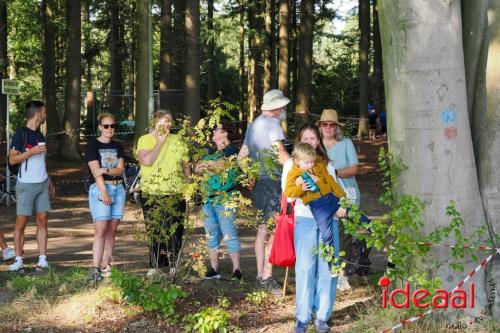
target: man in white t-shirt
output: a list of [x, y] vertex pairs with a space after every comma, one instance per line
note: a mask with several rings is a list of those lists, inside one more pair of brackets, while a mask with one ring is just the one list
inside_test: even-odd
[[55, 196], [55, 189], [48, 176], [45, 163], [47, 148], [44, 136], [39, 130], [39, 126], [46, 121], [46, 109], [44, 103], [40, 101], [29, 101], [25, 109], [27, 120], [26, 126], [17, 130], [13, 136], [9, 154], [9, 164], [18, 166], [16, 189], [16, 222], [14, 234], [14, 244], [16, 255], [14, 263], [9, 267], [9, 271], [24, 273], [24, 266], [22, 257], [24, 244], [24, 232], [29, 218], [35, 210], [37, 231], [36, 235], [38, 244], [39, 258], [36, 268], [37, 273], [47, 271], [49, 266], [46, 258], [48, 213], [50, 209], [50, 197]]
[[[279, 160], [281, 164], [290, 158], [283, 144], [285, 137], [279, 121], [286, 119], [286, 108], [290, 101], [280, 90], [275, 89], [264, 94], [263, 103], [261, 107], [262, 114], [255, 119], [246, 132], [245, 139], [238, 157], [241, 162], [247, 157], [264, 165], [262, 160], [267, 153], [277, 150]], [[268, 170], [264, 168], [262, 173], [252, 189], [253, 206], [263, 213], [262, 221], [258, 221], [258, 229], [255, 242], [255, 250], [257, 266], [257, 285], [275, 294], [281, 294], [281, 287], [272, 276], [272, 266], [269, 262], [269, 254], [273, 239], [271, 235], [266, 243], [267, 233], [267, 224], [269, 219], [273, 218], [280, 208], [281, 189], [280, 180], [281, 170]]]

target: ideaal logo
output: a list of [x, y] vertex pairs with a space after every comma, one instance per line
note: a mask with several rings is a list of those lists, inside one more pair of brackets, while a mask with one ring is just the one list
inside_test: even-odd
[[[463, 308], [467, 308], [467, 292], [469, 295], [469, 307], [474, 309], [474, 284], [470, 282], [468, 293], [466, 290], [458, 288], [453, 290], [452, 292], [442, 289], [436, 289], [435, 292], [430, 301], [424, 302], [422, 301], [432, 294], [427, 290], [422, 288], [414, 290], [410, 295], [410, 283], [406, 281], [404, 289], [395, 289], [390, 292], [389, 297], [387, 288], [391, 283], [390, 279], [386, 277], [381, 277], [378, 284], [383, 288], [382, 293], [382, 308], [387, 308], [389, 303], [394, 308], [410, 308], [410, 301], [416, 308], [427, 308], [431, 306], [434, 308], [447, 308], [450, 306], [455, 309]], [[401, 301], [403, 302], [399, 303], [396, 300], [397, 295], [402, 295]]]

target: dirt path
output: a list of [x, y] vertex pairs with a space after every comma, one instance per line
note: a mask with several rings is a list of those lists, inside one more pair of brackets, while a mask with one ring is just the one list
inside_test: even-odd
[[[93, 231], [85, 190], [82, 182], [84, 171], [84, 167], [55, 166], [52, 160], [50, 168], [52, 177], [57, 185], [58, 193], [57, 199], [53, 201], [49, 221], [48, 261], [58, 267], [90, 266]], [[148, 267], [147, 251], [144, 242], [137, 239], [137, 228], [142, 228], [141, 223], [137, 223], [141, 210], [136, 206], [129, 203], [122, 223], [119, 228], [113, 260], [116, 266], [134, 272], [145, 272]], [[362, 207], [370, 216], [381, 215], [384, 211], [377, 199], [382, 192], [381, 183], [381, 174], [375, 170], [377, 153], [382, 144], [356, 144], [360, 159], [361, 173], [358, 178], [362, 195]], [[253, 329], [249, 327], [248, 332], [282, 332], [292, 328], [294, 315], [294, 302], [292, 294], [278, 305], [274, 305], [271, 315], [267, 318], [254, 318], [258, 322]], [[361, 293], [355, 289], [349, 292], [339, 293], [333, 320], [339, 332], [348, 321], [354, 309], [371, 297]], [[251, 284], [255, 275], [255, 262], [253, 248], [254, 230], [244, 227], [239, 229], [242, 246], [242, 267], [246, 280]], [[25, 260], [28, 270], [33, 269], [37, 258], [37, 251], [34, 224], [32, 220], [26, 230]], [[12, 234], [15, 211], [15, 207], [2, 205], [0, 209], [0, 227], [6, 234], [7, 243], [12, 244]], [[383, 257], [378, 253], [373, 252], [371, 256], [373, 266], [377, 272], [383, 267]], [[10, 298], [1, 284], [0, 303], [9, 302]], [[222, 263], [222, 273], [228, 275], [230, 271], [229, 259], [224, 259]], [[275, 276], [282, 277], [285, 271], [279, 268], [275, 270]], [[194, 232], [199, 235], [204, 234], [200, 223]], [[354, 285], [363, 284], [363, 279], [354, 278]], [[293, 271], [290, 280], [293, 292]], [[0, 269], [6, 269], [5, 263]], [[125, 326], [132, 325], [131, 321]]]

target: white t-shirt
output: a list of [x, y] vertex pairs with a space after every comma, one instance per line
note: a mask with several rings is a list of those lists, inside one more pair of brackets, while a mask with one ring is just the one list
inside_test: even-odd
[[[301, 199], [297, 198], [295, 201], [295, 207], [294, 212], [296, 217], [297, 216], [308, 218], [314, 218], [310, 209], [308, 206], [304, 205]], [[281, 179], [282, 191], [284, 191], [287, 176], [293, 165], [293, 159], [290, 159], [285, 162], [283, 166], [282, 178]], [[331, 163], [328, 163], [327, 170], [331, 176], [332, 175], [335, 180], [339, 183], [336, 176], [335, 169]], [[292, 202], [294, 199], [288, 198], [288, 202]]]

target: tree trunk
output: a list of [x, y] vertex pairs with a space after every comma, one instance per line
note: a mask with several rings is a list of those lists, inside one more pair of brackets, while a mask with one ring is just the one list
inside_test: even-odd
[[248, 124], [250, 124], [256, 116], [260, 107], [262, 87], [262, 72], [260, 64], [261, 63], [262, 43], [262, 28], [261, 9], [260, 2], [256, 0], [252, 0], [248, 2], [248, 16], [249, 32], [248, 36], [249, 40], [248, 77]]
[[42, 97], [46, 106], [47, 114], [47, 132], [52, 133], [60, 131], [59, 117], [57, 111], [55, 77], [55, 46], [54, 1], [52, 0], [43, 0], [42, 5], [43, 42], [42, 78]]
[[200, 0], [186, 0], [186, 14], [185, 18], [186, 42], [185, 82], [184, 87], [185, 91], [184, 98], [184, 115], [189, 116], [193, 125], [197, 123], [200, 118], [200, 24]]
[[83, 24], [82, 29], [82, 33], [84, 41], [84, 53], [83, 57], [85, 64], [83, 84], [86, 91], [91, 91], [93, 87], [92, 86], [92, 64], [94, 56], [94, 51], [91, 45], [92, 25], [90, 19], [90, 4], [91, 0], [84, 0], [83, 5], [82, 16]]
[[63, 129], [66, 133], [63, 135], [59, 153], [62, 158], [66, 160], [80, 160], [79, 145], [80, 112], [81, 104], [81, 0], [66, 0], [67, 43], [66, 66], [65, 109], [63, 123]]
[[263, 94], [272, 89], [272, 83], [273, 71], [272, 67], [273, 59], [273, 53], [274, 49], [272, 44], [274, 39], [273, 32], [273, 19], [274, 15], [272, 3], [275, 2], [272, 0], [265, 0], [264, 2], [265, 8], [264, 12], [265, 16], [264, 43], [264, 51], [263, 56], [264, 56], [263, 79]]
[[[135, 77], [136, 69], [136, 59], [137, 55], [136, 51], [137, 47], [137, 29], [136, 22], [134, 19], [134, 15], [130, 15], [129, 20], [129, 25], [131, 29], [128, 42], [130, 46], [129, 60], [128, 85], [128, 106], [128, 119], [131, 120], [135, 119], [136, 101], [136, 75]], [[136, 6], [133, 1], [130, 5], [131, 12], [134, 13], [136, 12]]]
[[279, 0], [279, 22], [280, 26], [279, 31], [279, 64], [278, 87], [285, 95], [289, 95], [289, 59], [290, 61], [289, 53], [289, 49], [290, 45], [289, 36], [290, 25], [289, 16], [289, 0]]
[[122, 5], [122, 2], [118, 0], [110, 0], [109, 4], [110, 14], [110, 36], [109, 40], [110, 46], [110, 81], [111, 85], [110, 94], [110, 111], [121, 115], [123, 106], [123, 66], [122, 62], [123, 60], [121, 47], [122, 43], [120, 30], [121, 26], [120, 9]]
[[[500, 232], [498, 220], [500, 216], [500, 171], [498, 167], [500, 160], [500, 135], [498, 131], [500, 124], [500, 73], [500, 22], [498, 18], [500, 14], [500, 0], [493, 0], [489, 1], [463, 1], [463, 16], [464, 60], [466, 67], [468, 105], [471, 105], [470, 115], [476, 161], [478, 170], [479, 185], [490, 236], [496, 248], [500, 245], [494, 241]], [[500, 321], [500, 299], [497, 294], [500, 289], [500, 261], [494, 260], [486, 269], [486, 288], [489, 295], [488, 299], [493, 299], [491, 310], [495, 319]]]
[[240, 0], [239, 13], [239, 18], [240, 40], [239, 44], [240, 48], [239, 53], [239, 100], [238, 125], [239, 135], [242, 136], [246, 128], [244, 121], [245, 101], [245, 94], [246, 90], [245, 79], [245, 5], [244, 0]]
[[176, 90], [174, 93], [175, 101], [172, 105], [173, 113], [180, 116], [183, 112], [184, 92], [184, 77], [185, 79], [184, 71], [185, 45], [185, 12], [186, 4], [184, 0], [174, 0], [174, 48], [173, 53], [174, 57], [173, 72], [174, 87]]
[[161, 0], [161, 14], [160, 27], [161, 31], [160, 50], [160, 79], [159, 88], [160, 108], [168, 108], [169, 102], [169, 96], [168, 89], [170, 89], [172, 84], [173, 47], [172, 6], [172, 0]]
[[[8, 66], [7, 39], [7, 34], [8, 28], [7, 23], [7, 0], [0, 0], [0, 79], [8, 79], [8, 74], [7, 70]], [[0, 140], [3, 140], [4, 134], [7, 110], [6, 99], [5, 95], [0, 94]], [[1, 80], [0, 83], [1, 86]]]
[[139, 137], [148, 132], [149, 118], [148, 112], [149, 108], [148, 101], [149, 103], [149, 46], [147, 42], [149, 30], [148, 17], [150, 15], [149, 0], [139, 0], [136, 2], [137, 38], [137, 51], [136, 74], [136, 94], [135, 129], [135, 141], [136, 143]]
[[207, 61], [207, 96], [208, 100], [212, 100], [216, 98], [217, 94], [215, 76], [215, 38], [216, 38], [214, 29], [213, 18], [214, 4], [214, 0], [208, 0], [207, 3], [208, 8], [207, 17], [208, 38], [207, 47], [208, 56]]
[[[388, 120], [390, 148], [394, 156], [401, 159], [408, 168], [401, 173], [399, 192], [415, 195], [427, 203], [424, 220], [427, 232], [436, 227], [450, 224], [444, 208], [454, 199], [465, 223], [464, 234], [470, 234], [484, 223], [484, 214], [481, 203], [467, 108], [461, 29], [460, 1], [452, 0], [445, 2], [403, 2], [396, 0], [382, 0], [379, 6], [380, 22], [384, 63], [384, 79], [386, 86], [386, 103], [390, 116]], [[473, 279], [476, 286], [475, 299], [475, 308], [466, 308], [470, 315], [479, 315], [486, 305], [483, 272], [479, 272]], [[450, 290], [455, 287], [463, 276], [454, 272], [444, 264], [436, 273], [443, 280], [443, 289]], [[443, 261], [449, 257], [449, 248], [434, 248], [432, 254]], [[466, 260], [465, 272], [471, 271], [478, 263]], [[442, 36], [439, 40], [430, 36]]]
[[373, 65], [373, 93], [376, 110], [379, 114], [384, 106], [382, 102], [384, 94], [383, 91], [383, 72], [382, 53], [382, 49], [380, 37], [380, 30], [378, 16], [378, 4], [377, 0], [373, 0], [373, 48], [374, 52]]
[[291, 27], [290, 29], [291, 33], [290, 48], [291, 52], [290, 65], [290, 73], [289, 78], [291, 78], [292, 89], [291, 90], [291, 96], [292, 102], [290, 106], [290, 110], [295, 110], [294, 106], [295, 106], [297, 102], [298, 80], [298, 35], [299, 35], [297, 27], [298, 18], [297, 11], [297, 1], [290, 1], [291, 21]]
[[359, 54], [359, 118], [358, 137], [361, 139], [368, 131], [368, 113], [369, 91], [370, 87], [369, 82], [369, 60], [370, 38], [370, 9], [369, 0], [359, 0], [359, 27], [360, 31]]
[[295, 108], [296, 123], [299, 124], [306, 119], [311, 110], [311, 88], [312, 66], [313, 40], [314, 18], [314, 0], [303, 0], [301, 3], [301, 18], [299, 32], [299, 54], [297, 92], [297, 102]]

